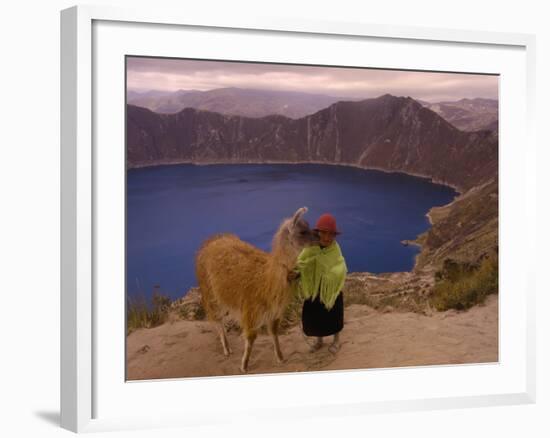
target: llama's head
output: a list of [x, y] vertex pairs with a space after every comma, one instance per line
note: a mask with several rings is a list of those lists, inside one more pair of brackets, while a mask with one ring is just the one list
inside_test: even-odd
[[302, 207], [296, 211], [291, 219], [287, 222], [288, 236], [288, 242], [298, 251], [305, 247], [319, 242], [319, 236], [310, 227], [308, 222], [303, 218], [304, 214], [308, 211], [307, 207]]
[[302, 218], [307, 211], [307, 207], [302, 207], [295, 212], [292, 217], [284, 219], [274, 236], [272, 244], [272, 251], [278, 255], [288, 259], [293, 263], [299, 252], [305, 247], [319, 242], [319, 236], [309, 226], [308, 222]]
[[305, 247], [319, 242], [319, 236], [309, 226], [308, 222], [302, 218], [307, 211], [307, 207], [302, 207], [295, 212], [292, 217], [285, 219], [274, 236], [272, 244], [272, 253], [275, 255], [278, 262], [286, 266], [290, 266], [294, 264], [299, 253]]

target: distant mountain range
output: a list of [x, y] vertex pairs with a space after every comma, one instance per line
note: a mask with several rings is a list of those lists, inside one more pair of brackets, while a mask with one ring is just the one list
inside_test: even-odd
[[465, 132], [456, 128], [435, 112], [410, 98], [385, 95], [380, 97], [358, 101], [341, 101], [305, 117], [294, 119], [279, 115], [253, 118], [187, 108], [175, 114], [161, 114], [133, 105], [127, 105], [127, 166], [131, 167], [182, 162], [210, 163], [265, 162], [314, 162], [344, 164], [426, 176], [461, 189], [467, 189], [497, 174], [498, 164], [498, 139], [496, 133], [491, 131]]
[[[315, 113], [339, 101], [358, 101], [364, 99], [354, 98], [344, 98], [325, 95], [271, 90], [259, 90], [235, 88], [223, 88], [206, 91], [191, 90], [165, 91], [150, 91], [144, 92], [128, 91], [126, 103], [146, 108], [158, 113], [169, 114], [179, 113], [185, 107], [231, 115], [238, 115], [246, 117], [259, 118], [271, 115], [282, 115], [289, 118], [298, 119]], [[432, 103], [418, 100], [421, 104], [435, 112], [459, 129], [466, 131], [473, 131], [485, 129], [498, 130], [498, 100], [475, 98], [449, 102]]]
[[147, 108], [155, 112], [170, 114], [176, 113], [185, 108], [192, 108], [224, 114], [258, 118], [270, 115], [281, 115], [291, 118], [300, 118], [318, 111], [338, 101], [346, 99], [325, 95], [295, 92], [230, 88], [222, 88], [207, 91], [187, 90], [179, 90], [174, 92], [152, 91], [141, 93], [133, 91], [128, 91], [127, 103]]
[[421, 101], [424, 106], [437, 113], [446, 120], [458, 128], [465, 131], [473, 131], [486, 129], [498, 131], [498, 101], [491, 99], [476, 98], [474, 99], [463, 99], [452, 102], [446, 102], [432, 103]]

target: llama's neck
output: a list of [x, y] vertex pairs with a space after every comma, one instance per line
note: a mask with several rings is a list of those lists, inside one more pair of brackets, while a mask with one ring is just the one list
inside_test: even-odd
[[292, 293], [292, 289], [289, 282], [288, 277], [289, 272], [293, 269], [296, 261], [296, 253], [291, 249], [290, 253], [284, 251], [284, 248], [279, 247], [272, 250], [269, 260], [269, 266], [266, 272], [266, 286], [265, 292], [269, 294], [271, 302], [278, 303], [277, 308], [283, 308], [288, 301]]
[[294, 267], [299, 251], [291, 242], [290, 236], [289, 235], [288, 224], [285, 220], [281, 225], [278, 230], [273, 239], [272, 244], [271, 258], [273, 263], [280, 265], [285, 267], [287, 271], [292, 270]]
[[273, 265], [278, 265], [284, 268], [288, 271], [292, 270], [294, 268], [298, 254], [298, 251], [292, 246], [288, 244], [284, 245], [279, 243], [279, 244], [273, 246], [271, 253], [271, 261]]
[[287, 275], [295, 266], [296, 261], [299, 251], [290, 242], [287, 230], [283, 225], [275, 235], [272, 244], [272, 249], [269, 260], [269, 268], [267, 269], [268, 281], [271, 285], [272, 293], [276, 293], [278, 291], [285, 296], [289, 291]]

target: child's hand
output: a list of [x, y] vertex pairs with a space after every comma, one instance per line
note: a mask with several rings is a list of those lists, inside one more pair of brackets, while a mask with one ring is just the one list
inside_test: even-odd
[[289, 271], [289, 274], [288, 272], [287, 277], [288, 281], [292, 281], [296, 279], [300, 276], [300, 273], [295, 271]]

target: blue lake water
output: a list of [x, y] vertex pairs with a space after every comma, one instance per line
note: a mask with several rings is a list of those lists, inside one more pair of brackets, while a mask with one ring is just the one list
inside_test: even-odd
[[351, 272], [390, 272], [411, 270], [418, 248], [414, 246], [405, 247], [400, 242], [405, 239], [412, 239], [430, 227], [425, 215], [431, 207], [445, 204], [451, 201], [457, 193], [449, 187], [432, 183], [425, 179], [397, 173], [391, 173], [340, 166], [309, 164], [292, 165], [282, 164], [213, 165], [201, 166], [185, 164], [128, 170], [127, 178], [127, 239], [126, 270], [127, 292], [130, 297], [143, 296], [149, 300], [155, 287], [173, 299], [183, 296], [189, 288], [196, 285], [194, 270], [194, 255], [201, 243], [212, 234], [223, 232], [236, 233], [241, 239], [269, 252], [273, 235], [283, 219], [292, 215], [299, 207], [306, 206], [310, 209], [304, 217], [312, 227], [323, 212], [333, 213], [342, 232], [338, 240]]

